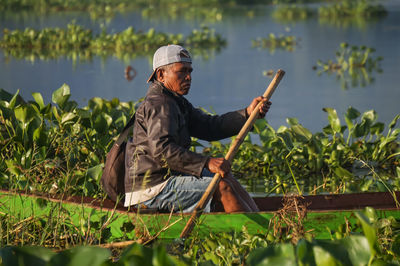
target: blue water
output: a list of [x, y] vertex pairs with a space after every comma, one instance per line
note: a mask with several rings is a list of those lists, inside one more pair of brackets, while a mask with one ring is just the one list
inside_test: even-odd
[[[263, 75], [263, 71], [282, 69], [287, 72], [272, 99], [273, 105], [267, 117], [268, 122], [275, 128], [286, 124], [286, 117], [297, 117], [302, 124], [313, 132], [320, 131], [328, 124], [327, 115], [322, 111], [323, 107], [336, 108], [344, 124], [343, 114], [350, 105], [362, 112], [372, 109], [376, 110], [379, 116], [378, 120], [387, 124], [400, 112], [399, 102], [400, 96], [400, 1], [386, 1], [385, 4], [389, 12], [388, 16], [376, 22], [367, 22], [364, 28], [359, 26], [339, 27], [332, 25], [319, 23], [317, 17], [291, 25], [278, 23], [270, 17], [271, 7], [259, 7], [256, 16], [250, 17], [245, 15], [225, 16], [217, 23], [205, 23], [222, 35], [227, 41], [227, 46], [219, 53], [212, 53], [208, 61], [196, 56], [193, 65], [194, 69], [192, 87], [187, 98], [195, 105], [220, 113], [244, 107], [255, 97], [263, 93], [271, 79]], [[0, 52], [0, 87], [13, 93], [19, 89], [23, 97], [31, 99], [31, 92], [41, 92], [47, 102], [51, 100], [51, 93], [65, 83], [70, 86], [73, 99], [83, 106], [91, 97], [100, 97], [110, 99], [116, 97], [124, 101], [137, 100], [145, 95], [148, 86], [146, 81], [151, 72], [151, 61], [146, 57], [139, 57], [127, 63], [111, 57], [104, 60], [95, 57], [91, 62], [75, 63], [67, 59], [26, 61], [12, 58], [6, 60]], [[347, 42], [353, 45], [364, 45], [377, 49], [372, 57], [381, 56], [385, 59], [380, 63], [384, 73], [373, 72], [374, 82], [364, 87], [359, 86], [343, 89], [334, 75], [318, 75], [312, 68], [319, 59], [323, 61], [333, 60], [341, 42]], [[24, 15], [0, 15], [0, 30], [6, 28], [13, 29], [55, 27], [64, 27], [73, 20], [78, 24], [99, 31], [100, 25], [85, 13], [67, 13], [40, 15], [28, 13]], [[145, 31], [152, 27], [158, 31], [187, 34], [202, 24], [201, 19], [188, 21], [183, 18], [171, 19], [144, 19], [139, 11], [118, 15], [105, 25], [108, 32], [118, 32], [130, 26]], [[293, 52], [277, 50], [273, 53], [266, 49], [251, 48], [251, 40], [261, 37], [267, 37], [269, 33], [293, 35], [300, 39], [299, 44]], [[127, 65], [133, 66], [138, 74], [131, 83], [124, 78], [124, 70]]]

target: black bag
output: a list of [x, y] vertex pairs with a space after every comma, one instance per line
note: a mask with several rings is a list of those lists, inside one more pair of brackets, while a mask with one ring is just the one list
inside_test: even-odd
[[104, 190], [109, 197], [111, 199], [116, 202], [119, 197], [121, 201], [125, 194], [124, 178], [125, 172], [125, 157], [126, 139], [129, 133], [129, 131], [133, 126], [135, 119], [135, 115], [129, 120], [129, 121], [108, 153], [106, 157], [106, 160], [101, 178], [101, 184]]

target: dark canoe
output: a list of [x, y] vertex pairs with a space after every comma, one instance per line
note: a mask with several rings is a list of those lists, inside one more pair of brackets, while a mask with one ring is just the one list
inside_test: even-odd
[[[169, 239], [177, 239], [190, 216], [189, 214], [181, 214], [157, 213], [144, 209], [136, 210], [126, 208], [107, 199], [102, 200], [85, 197], [54, 197], [35, 195], [30, 195], [20, 192], [13, 192], [2, 190], [0, 194], [0, 212], [9, 214], [22, 219], [34, 216], [47, 216], [54, 215], [54, 210], [60, 210], [70, 218], [68, 222], [79, 228], [83, 222], [91, 221], [96, 222], [108, 221], [112, 236], [108, 241], [113, 241], [125, 236], [135, 239], [135, 231], [125, 232], [123, 225], [127, 223], [133, 224], [137, 230], [148, 230], [152, 235], [162, 231], [158, 238]], [[347, 221], [354, 223], [357, 219], [354, 213], [368, 207], [374, 208], [379, 217], [392, 217], [400, 219], [400, 210], [396, 205], [396, 198], [400, 200], [400, 192], [393, 194], [385, 192], [369, 192], [364, 193], [325, 195], [310, 195], [299, 199], [299, 203], [307, 208], [307, 215], [303, 222], [305, 230], [310, 230], [315, 237], [321, 239], [331, 238], [328, 229], [335, 230]], [[275, 212], [283, 207], [283, 197], [275, 196], [273, 197], [258, 197], [254, 198], [261, 211], [256, 213], [236, 213], [232, 214], [220, 213], [211, 213], [202, 215], [193, 233], [200, 237], [219, 232], [242, 231], [244, 225], [250, 234], [265, 233], [270, 229], [270, 219], [274, 217]]]

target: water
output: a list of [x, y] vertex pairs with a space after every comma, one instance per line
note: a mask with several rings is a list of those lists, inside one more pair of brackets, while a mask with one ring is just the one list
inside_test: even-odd
[[[262, 75], [263, 71], [282, 69], [287, 72], [272, 99], [273, 104], [267, 118], [268, 122], [275, 128], [286, 124], [285, 119], [289, 117], [297, 117], [302, 124], [313, 132], [320, 131], [328, 124], [327, 115], [322, 111], [322, 107], [331, 107], [337, 110], [344, 124], [343, 114], [350, 105], [362, 112], [372, 109], [376, 110], [379, 116], [378, 120], [387, 124], [399, 113], [400, 85], [400, 1], [384, 1], [389, 12], [388, 16], [378, 21], [366, 21], [364, 26], [351, 25], [347, 27], [338, 27], [331, 24], [319, 23], [317, 17], [290, 25], [277, 22], [270, 17], [271, 7], [257, 7], [255, 17], [247, 17], [245, 9], [237, 11], [235, 16], [227, 15], [219, 22], [205, 23], [213, 28], [227, 40], [227, 46], [220, 53], [212, 54], [210, 59], [195, 58], [192, 87], [187, 98], [195, 105], [220, 113], [247, 106], [253, 97], [261, 95], [271, 79]], [[87, 100], [93, 97], [99, 97], [110, 99], [117, 97], [124, 101], [137, 100], [145, 95], [148, 86], [146, 81], [151, 72], [151, 62], [148, 57], [139, 57], [129, 63], [110, 57], [105, 60], [94, 58], [91, 62], [75, 63], [67, 59], [62, 59], [31, 62], [12, 58], [6, 60], [1, 52], [0, 59], [0, 87], [13, 93], [19, 89], [23, 97], [31, 99], [31, 92], [41, 92], [47, 102], [51, 101], [51, 93], [65, 83], [71, 87], [72, 99], [77, 101], [82, 106], [87, 104]], [[381, 56], [385, 59], [380, 63], [384, 73], [372, 72], [374, 82], [364, 87], [359, 86], [343, 89], [334, 75], [318, 75], [312, 68], [319, 59], [323, 61], [333, 60], [341, 42], [347, 42], [353, 45], [364, 45], [377, 49], [373, 56]], [[171, 19], [167, 17], [157, 18], [144, 18], [139, 11], [116, 15], [106, 26], [108, 32], [118, 32], [130, 26], [145, 31], [152, 27], [159, 31], [188, 34], [194, 28], [199, 28], [202, 23], [201, 19], [188, 20], [182, 17]], [[89, 14], [76, 12], [44, 15], [30, 14], [20, 15], [0, 14], [0, 28], [21, 29], [29, 26], [38, 29], [46, 27], [64, 27], [73, 20], [78, 24], [99, 31], [100, 24], [90, 19]], [[251, 48], [251, 40], [261, 37], [267, 37], [269, 33], [294, 35], [301, 40], [293, 52], [277, 50], [273, 53], [266, 49]], [[128, 64], [134, 67], [138, 73], [135, 79], [129, 83], [124, 77], [124, 69]]]

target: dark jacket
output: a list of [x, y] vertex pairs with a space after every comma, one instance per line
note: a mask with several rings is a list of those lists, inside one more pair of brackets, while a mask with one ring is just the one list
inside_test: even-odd
[[133, 131], [133, 137], [127, 144], [125, 163], [126, 167], [125, 176], [125, 191], [129, 192], [141, 190], [161, 183], [172, 175], [186, 174], [201, 177], [202, 171], [206, 164], [208, 157], [189, 150], [191, 143], [191, 136], [208, 141], [218, 140], [238, 134], [246, 119], [245, 109], [220, 115], [208, 115], [198, 109], [194, 108], [188, 100], [164, 87], [160, 82], [156, 81], [151, 84], [145, 99], [137, 110]]

